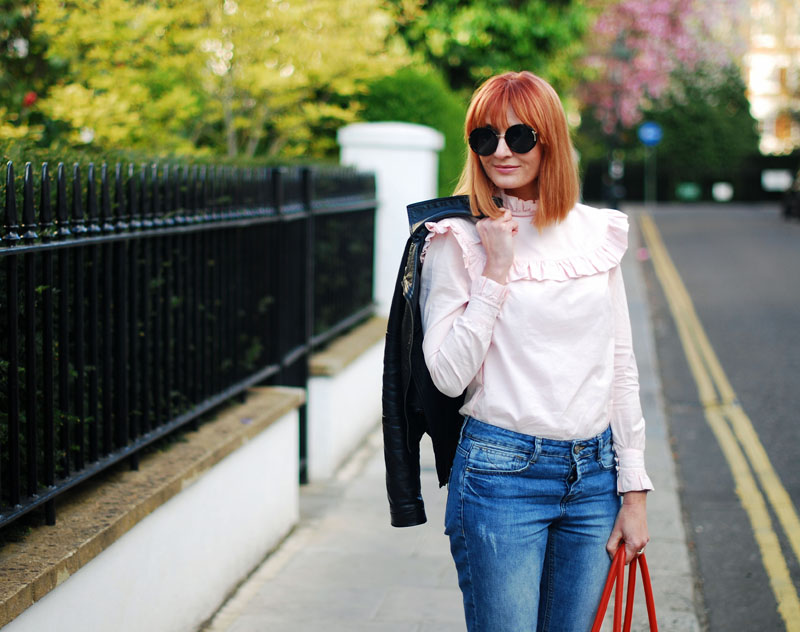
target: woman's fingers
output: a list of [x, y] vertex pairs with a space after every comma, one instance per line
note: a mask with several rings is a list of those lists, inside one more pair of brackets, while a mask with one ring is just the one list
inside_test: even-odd
[[487, 260], [483, 275], [500, 283], [505, 284], [508, 270], [513, 263], [514, 253], [513, 237], [519, 229], [509, 210], [505, 210], [502, 216], [495, 218], [484, 218], [477, 223], [477, 230], [487, 256]]
[[518, 225], [511, 215], [510, 211], [505, 211], [503, 216], [494, 219], [490, 218], [485, 218], [478, 221], [477, 228], [480, 237], [485, 246], [492, 245], [499, 240], [505, 239], [510, 235], [516, 234], [518, 230]]
[[617, 516], [617, 520], [607, 543], [606, 548], [612, 559], [619, 546], [624, 545], [626, 553], [626, 564], [636, 557], [646, 546], [649, 540], [649, 534], [646, 517], [646, 510], [644, 504], [623, 503]]

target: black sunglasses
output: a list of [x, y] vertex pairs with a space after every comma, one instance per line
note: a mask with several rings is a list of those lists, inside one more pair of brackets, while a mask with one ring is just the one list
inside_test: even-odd
[[538, 139], [536, 131], [525, 124], [517, 124], [509, 127], [504, 134], [500, 134], [491, 127], [480, 127], [473, 130], [469, 135], [469, 145], [474, 152], [482, 156], [490, 156], [496, 151], [500, 138], [505, 138], [507, 146], [515, 153], [527, 153], [535, 147]]

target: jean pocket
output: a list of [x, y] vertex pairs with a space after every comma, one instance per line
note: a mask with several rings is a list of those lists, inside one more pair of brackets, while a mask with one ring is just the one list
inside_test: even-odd
[[611, 442], [605, 442], [599, 452], [599, 458], [598, 460], [602, 468], [606, 470], [610, 470], [616, 468], [617, 462], [616, 455]]
[[473, 441], [466, 460], [466, 470], [471, 473], [494, 474], [512, 474], [522, 472], [530, 466], [533, 458], [533, 452], [512, 449], [490, 444], [481, 443]]

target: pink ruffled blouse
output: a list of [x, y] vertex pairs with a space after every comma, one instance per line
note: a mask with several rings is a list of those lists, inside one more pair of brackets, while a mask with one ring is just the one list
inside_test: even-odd
[[467, 391], [461, 413], [491, 424], [529, 435], [560, 440], [588, 439], [601, 433], [611, 424], [618, 465], [618, 492], [654, 489], [644, 466], [645, 426], [639, 399], [638, 373], [633, 351], [627, 302], [619, 263], [627, 248], [628, 218], [621, 212], [577, 204], [562, 222], [545, 228], [540, 234], [531, 222], [537, 204], [502, 194], [504, 205], [518, 221], [519, 231], [515, 238], [515, 257], [505, 286], [482, 276], [486, 256], [473, 221], [455, 217], [426, 225], [430, 231], [424, 248], [420, 298], [424, 333], [423, 352], [435, 386], [452, 397]]

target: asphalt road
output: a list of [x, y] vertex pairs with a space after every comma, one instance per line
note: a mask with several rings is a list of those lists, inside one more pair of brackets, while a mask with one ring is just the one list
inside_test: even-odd
[[[800, 310], [800, 222], [787, 223], [780, 217], [778, 205], [740, 206], [661, 206], [650, 213], [693, 303], [709, 341], [791, 502], [789, 509], [797, 513], [800, 506]], [[667, 295], [652, 266], [646, 265], [646, 273], [661, 373], [681, 489], [681, 497], [701, 600], [699, 607], [701, 620], [710, 632], [748, 631], [765, 632], [800, 629], [798, 620], [787, 627], [778, 605], [788, 606], [776, 593], [771, 575], [743, 500], [737, 496], [732, 469], [710, 424], [667, 302]], [[796, 597], [800, 594], [800, 561], [769, 502], [765, 504], [780, 546], [777, 557], [783, 557]]]

